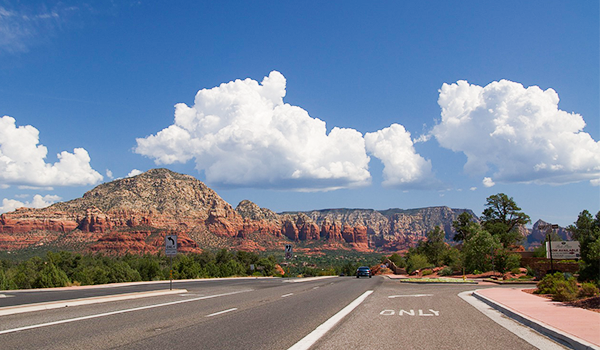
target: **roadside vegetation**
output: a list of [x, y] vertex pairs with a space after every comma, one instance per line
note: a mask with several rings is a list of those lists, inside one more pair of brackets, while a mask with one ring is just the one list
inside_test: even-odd
[[[37, 288], [60, 287], [75, 285], [88, 285], [125, 282], [162, 280], [170, 279], [171, 269], [171, 262], [169, 258], [161, 254], [157, 255], [126, 255], [122, 257], [98, 255], [85, 255], [63, 251], [58, 253], [48, 252], [44, 257], [35, 257], [19, 262], [7, 260], [0, 260], [0, 290]], [[172, 259], [172, 278], [179, 279], [242, 276], [272, 276], [277, 274], [275, 257], [271, 256], [260, 256], [254, 253], [239, 251], [234, 252], [223, 249], [216, 252], [207, 251], [200, 254], [179, 254]]]
[[[519, 231], [520, 227], [530, 222], [529, 216], [523, 213], [512, 198], [501, 193], [487, 198], [481, 221], [477, 221], [467, 212], [461, 213], [452, 225], [456, 233], [453, 238], [457, 245], [449, 245], [444, 242], [444, 232], [439, 226], [428, 233], [427, 238], [408, 250], [405, 255], [393, 254], [385, 258], [393, 262], [397, 267], [405, 269], [408, 274], [417, 274], [427, 276], [436, 273], [440, 276], [450, 276], [464, 273], [478, 275], [488, 272], [495, 272], [509, 276], [520, 276], [509, 278], [516, 282], [533, 279], [535, 272], [530, 266], [521, 267], [521, 255], [513, 253], [521, 248], [520, 243], [524, 239]], [[594, 218], [587, 210], [583, 210], [575, 223], [567, 228], [572, 234], [574, 240], [580, 241], [581, 251], [580, 269], [576, 279], [571, 275], [566, 280], [552, 283], [559, 285], [558, 298], [568, 299], [573, 295], [589, 295], [592, 286], [598, 287], [600, 283], [600, 211]], [[535, 250], [536, 256], [545, 257], [545, 245]], [[561, 240], [556, 235], [552, 240]], [[574, 282], [578, 287], [572, 287]]]

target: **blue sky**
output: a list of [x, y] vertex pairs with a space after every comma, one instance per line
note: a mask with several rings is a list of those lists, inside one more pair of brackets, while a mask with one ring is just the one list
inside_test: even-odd
[[192, 175], [207, 183], [234, 207], [244, 198], [278, 212], [342, 207], [384, 209], [441, 206], [472, 209], [480, 215], [488, 196], [502, 192], [512, 197], [534, 221], [540, 219], [565, 226], [574, 222], [581, 210], [600, 211], [600, 66], [599, 5], [597, 1], [459, 2], [435, 1], [309, 1], [303, 2], [257, 1], [204, 2], [0, 1], [0, 213], [22, 205], [39, 207], [81, 196], [97, 184], [159, 167]]

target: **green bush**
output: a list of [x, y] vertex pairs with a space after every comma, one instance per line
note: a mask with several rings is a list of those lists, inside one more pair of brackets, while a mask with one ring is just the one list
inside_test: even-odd
[[537, 290], [533, 293], [540, 294], [554, 294], [556, 291], [556, 283], [560, 281], [565, 281], [564, 275], [560, 272], [557, 272], [553, 274], [548, 274], [542, 278], [542, 280], [537, 283]]
[[433, 271], [430, 269], [426, 269], [422, 271], [422, 275], [425, 276], [433, 274]]
[[579, 296], [582, 297], [592, 297], [600, 293], [600, 291], [598, 287], [593, 283], [587, 282], [585, 282], [581, 284], [581, 288], [579, 292]]
[[535, 270], [531, 267], [528, 265], [527, 267], [526, 265], [527, 275], [528, 276], [534, 277], [535, 275]]
[[398, 268], [405, 268], [406, 266], [406, 262], [404, 258], [398, 254], [397, 253], [393, 253], [392, 255], [387, 258], [394, 263]]
[[576, 299], [578, 294], [578, 288], [576, 280], [573, 276], [567, 280], [560, 280], [556, 281], [554, 287], [555, 291], [553, 294], [552, 300], [559, 301], [572, 301]]
[[407, 271], [409, 274], [415, 272], [413, 271], [420, 270], [426, 268], [433, 266], [432, 265], [428, 260], [426, 256], [421, 254], [411, 254], [408, 259], [407, 262]]
[[38, 275], [34, 283], [33, 288], [45, 288], [62, 287], [67, 286], [70, 282], [65, 272], [59, 269], [52, 263], [47, 263], [42, 269]]
[[438, 273], [441, 276], [448, 276], [453, 275], [454, 270], [450, 267], [446, 266]]
[[521, 272], [520, 268], [513, 268], [512, 270], [511, 268], [511, 273], [516, 275], [521, 273]]

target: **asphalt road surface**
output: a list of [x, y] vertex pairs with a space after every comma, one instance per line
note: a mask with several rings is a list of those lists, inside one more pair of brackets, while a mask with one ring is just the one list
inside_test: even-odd
[[[532, 345], [496, 323], [459, 297], [459, 292], [481, 288], [473, 285], [436, 285], [408, 284], [376, 276], [372, 278], [337, 277], [296, 282], [279, 279], [242, 279], [175, 282], [174, 288], [188, 290], [184, 293], [30, 312], [0, 317], [0, 348], [5, 349], [288, 349], [296, 345], [299, 350], [309, 344], [314, 349], [536, 349]], [[168, 288], [164, 283], [112, 288], [92, 288], [81, 291], [45, 292], [3, 292], [7, 297], [0, 299], [0, 307], [10, 305], [62, 299], [61, 293], [68, 298], [135, 291]], [[324, 328], [335, 317], [341, 318], [330, 330]], [[342, 319], [340, 313], [344, 311], [348, 314]], [[315, 336], [320, 329], [322, 337]], [[347, 305], [356, 306], [351, 311]]]

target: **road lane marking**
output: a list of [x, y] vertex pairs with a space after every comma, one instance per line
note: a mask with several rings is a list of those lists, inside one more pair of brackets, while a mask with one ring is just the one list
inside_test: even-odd
[[294, 293], [288, 293], [290, 294], [285, 294], [281, 296], [283, 298], [294, 295]]
[[[418, 314], [415, 314], [415, 309], [405, 310], [402, 309], [398, 311], [398, 315], [401, 316], [405, 315], [410, 316], [439, 316], [440, 311], [431, 310], [433, 309], [428, 309], [429, 313], [425, 313], [422, 309], [418, 309]], [[396, 314], [395, 310], [387, 309], [380, 312], [380, 315], [385, 316], [393, 316]]]
[[163, 290], [143, 292], [129, 293], [111, 295], [76, 299], [47, 302], [9, 306], [0, 308], [0, 316], [10, 315], [28, 312], [45, 310], [68, 307], [101, 303], [134, 299], [145, 297], [159, 296], [180, 293], [186, 289], [177, 289], [175, 290]]
[[233, 308], [229, 309], [214, 313], [204, 316], [206, 317], [211, 317], [219, 315], [230, 312], [238, 310], [238, 308]]
[[409, 297], [426, 297], [433, 296], [433, 294], [414, 294], [412, 295], [394, 295], [388, 296], [388, 298], [392, 298]]
[[287, 350], [307, 350], [313, 345], [324, 335], [331, 329], [341, 320], [362, 303], [374, 290], [369, 290], [364, 293], [333, 316], [310, 333]]
[[138, 311], [160, 307], [173, 305], [190, 302], [232, 295], [251, 291], [253, 290], [243, 290], [239, 291], [212, 295], [199, 297], [195, 298], [164, 303], [139, 307], [135, 308], [120, 310], [104, 313], [85, 316], [69, 319], [62, 320], [39, 324], [4, 330], [0, 331], [0, 335], [20, 331], [38, 328], [55, 325], [79, 321], [96, 318], [131, 312]]
[[307, 282], [317, 280], [331, 278], [335, 278], [339, 276], [318, 276], [316, 277], [297, 278], [291, 279], [287, 279], [282, 282], [287, 283], [296, 283]]

